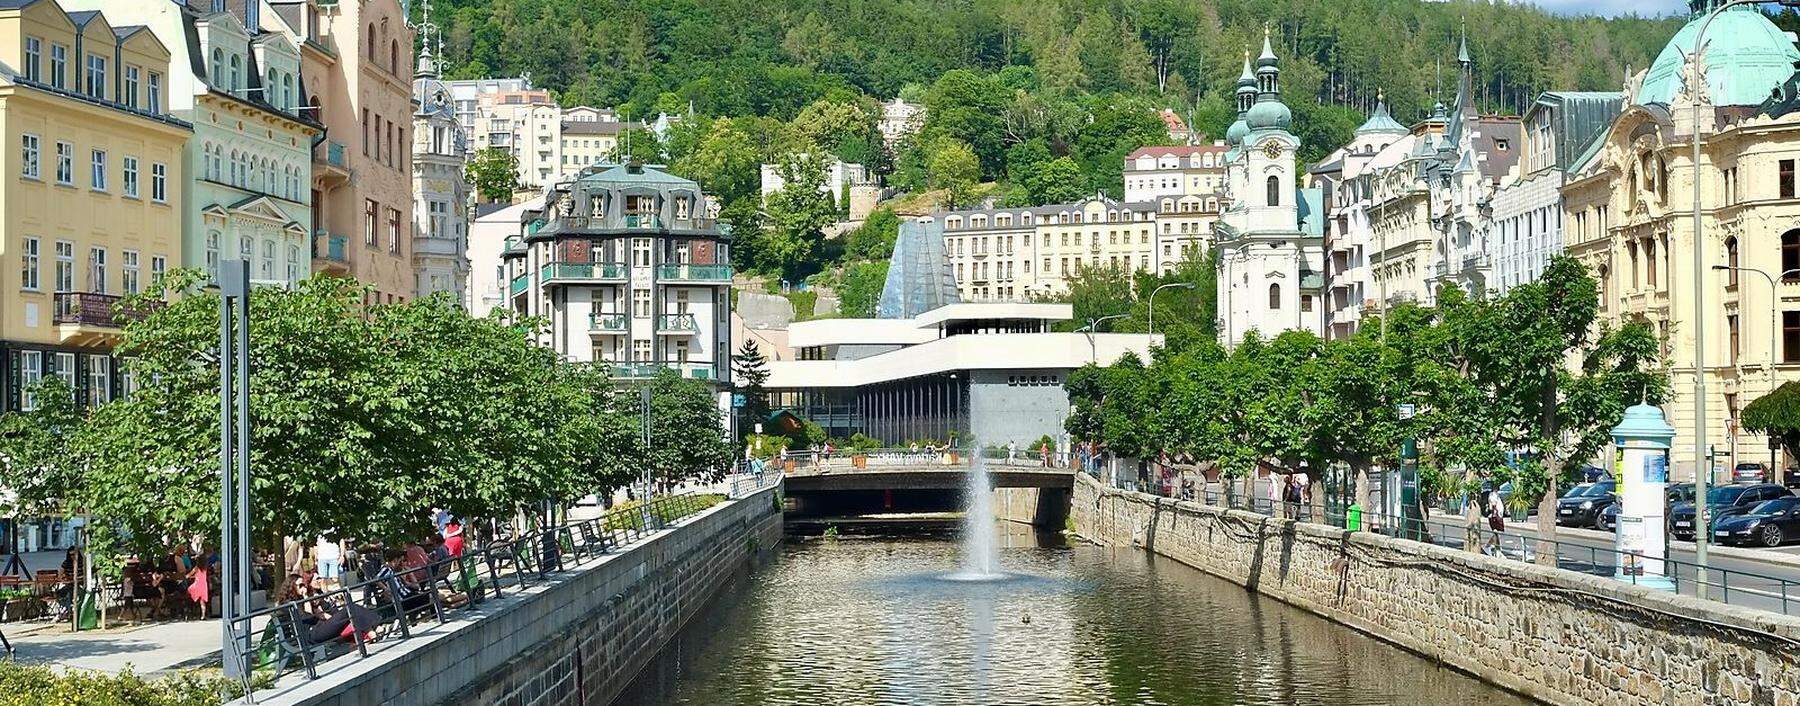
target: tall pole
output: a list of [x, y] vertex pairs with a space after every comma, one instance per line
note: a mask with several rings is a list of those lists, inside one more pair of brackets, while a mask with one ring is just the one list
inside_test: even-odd
[[1148, 332], [1151, 337], [1153, 343], [1155, 334], [1154, 327], [1154, 312], [1155, 296], [1163, 290], [1169, 288], [1194, 289], [1196, 285], [1190, 282], [1178, 282], [1161, 285], [1154, 289], [1148, 300], [1149, 307], [1148, 318]]
[[251, 590], [249, 516], [249, 485], [250, 431], [248, 386], [250, 374], [249, 355], [249, 269], [247, 260], [235, 259], [222, 262], [220, 272], [220, 488], [221, 494], [220, 611], [223, 667], [227, 677], [243, 679], [248, 677], [249, 628], [238, 629], [238, 617], [249, 611]]

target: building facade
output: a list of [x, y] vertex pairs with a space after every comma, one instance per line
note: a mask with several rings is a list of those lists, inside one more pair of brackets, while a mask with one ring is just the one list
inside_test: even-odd
[[1317, 189], [1299, 189], [1294, 155], [1301, 142], [1289, 130], [1293, 116], [1280, 99], [1279, 64], [1265, 31], [1265, 41], [1253, 75], [1247, 55], [1237, 89], [1238, 119], [1228, 130], [1226, 159], [1228, 204], [1214, 227], [1218, 261], [1219, 332], [1222, 343], [1233, 346], [1251, 332], [1270, 338], [1287, 329], [1323, 334], [1323, 229], [1322, 196]]
[[480, 99], [481, 95], [492, 93], [528, 91], [533, 88], [528, 77], [496, 78], [449, 80], [444, 82], [451, 94], [455, 114], [464, 131], [472, 136], [476, 133]]
[[467, 244], [471, 194], [463, 172], [468, 152], [468, 139], [454, 113], [454, 104], [447, 87], [438, 79], [435, 55], [431, 48], [436, 36], [425, 37], [417, 65], [413, 86], [416, 108], [413, 118], [412, 171], [413, 216], [412, 251], [415, 296], [424, 297], [444, 293], [466, 306], [469, 265]]
[[466, 238], [466, 259], [469, 264], [465, 292], [465, 307], [472, 315], [485, 316], [497, 309], [511, 310], [509, 284], [503, 254], [513, 242], [522, 240], [530, 214], [542, 212], [544, 201], [541, 196], [515, 204], [478, 204]]
[[551, 185], [565, 172], [562, 157], [561, 111], [550, 92], [543, 90], [527, 90], [482, 92], [477, 95], [476, 126], [472, 134], [476, 151], [492, 148], [510, 152], [517, 160], [517, 176], [522, 187], [538, 190]]
[[1160, 273], [1180, 260], [1168, 261], [1163, 256], [1165, 249], [1175, 256], [1186, 256], [1177, 238], [1165, 240], [1158, 234], [1157, 207], [1149, 203], [1125, 203], [1099, 196], [1076, 203], [1028, 207], [950, 211], [921, 218], [941, 223], [945, 251], [963, 301], [1026, 301], [1067, 292], [1069, 280], [1085, 268], [1118, 267], [1130, 272]]
[[587, 113], [599, 109], [587, 108], [577, 108], [565, 112], [560, 132], [560, 155], [561, 173], [572, 173], [603, 162], [619, 163], [621, 138], [626, 131], [642, 129], [640, 123], [598, 119], [599, 113]]
[[417, 295], [413, 258], [412, 158], [413, 138], [412, 82], [415, 34], [399, 0], [369, 0], [353, 3], [278, 0], [272, 4], [303, 60], [309, 108], [326, 129], [325, 139], [314, 151], [314, 170], [311, 182], [315, 257], [314, 270], [354, 278], [371, 288], [370, 303], [400, 302]]
[[1326, 336], [1336, 339], [1347, 339], [1357, 331], [1369, 295], [1368, 284], [1371, 277], [1369, 263], [1373, 241], [1370, 209], [1376, 189], [1377, 175], [1392, 164], [1383, 164], [1407, 153], [1413, 139], [1412, 131], [1392, 118], [1379, 92], [1376, 105], [1368, 119], [1356, 130], [1352, 140], [1329, 155], [1311, 170], [1315, 184], [1321, 189], [1326, 216], [1322, 238], [1325, 253], [1324, 272], [1328, 287], [1324, 300]]
[[187, 181], [183, 200], [182, 265], [202, 269], [215, 277], [222, 258], [243, 258], [250, 262], [253, 282], [288, 285], [309, 274], [312, 194], [308, 190], [314, 141], [323, 131], [304, 111], [301, 58], [291, 37], [271, 28], [279, 19], [264, 16], [262, 3], [166, 2], [110, 2], [106, 0], [63, 0], [64, 7], [104, 11], [114, 23], [146, 26], [170, 52], [167, 91], [170, 110], [194, 127], [183, 157]]
[[652, 167], [621, 165], [589, 168], [549, 190], [541, 211], [525, 211], [525, 233], [507, 243], [501, 257], [508, 283], [508, 307], [520, 314], [543, 317], [551, 324], [540, 340], [570, 360], [610, 364], [617, 380], [645, 379], [667, 368], [687, 378], [730, 383], [730, 289], [729, 240], [707, 215], [707, 199], [697, 184]]
[[[1737, 420], [1742, 407], [1785, 381], [1800, 379], [1800, 292], [1788, 272], [1800, 265], [1800, 190], [1794, 179], [1800, 157], [1800, 115], [1794, 114], [1794, 66], [1800, 55], [1792, 40], [1760, 12], [1747, 8], [1723, 12], [1710, 26], [1701, 83], [1691, 87], [1680, 76], [1692, 74], [1694, 34], [1710, 4], [1696, 1], [1692, 18], [1669, 42], [1649, 69], [1627, 80], [1624, 109], [1599, 140], [1574, 160], [1562, 191], [1564, 236], [1568, 253], [1586, 264], [1599, 282], [1602, 318], [1613, 323], [1640, 318], [1661, 332], [1671, 376], [1670, 396], [1663, 407], [1677, 434], [1671, 460], [1673, 481], [1693, 478], [1695, 448], [1716, 450], [1715, 470], [1737, 460], [1769, 462], [1766, 438], [1744, 433]], [[1701, 192], [1700, 272], [1694, 271], [1695, 233], [1690, 209], [1696, 170]], [[1702, 160], [1697, 171], [1691, 156], [1695, 97], [1700, 98]], [[1695, 360], [1695, 336], [1704, 331], [1704, 359]], [[1704, 407], [1705, 434], [1695, 436], [1695, 419]], [[1695, 376], [1704, 376], [1705, 398], [1694, 396]], [[1695, 301], [1705, 304], [1696, 320]]]
[[1154, 201], [1166, 197], [1178, 198], [1180, 203], [1189, 207], [1181, 210], [1218, 212], [1217, 201], [1224, 187], [1224, 157], [1228, 149], [1222, 142], [1210, 145], [1150, 146], [1138, 148], [1125, 157], [1123, 170], [1124, 200], [1128, 202]]
[[885, 145], [891, 150], [901, 138], [915, 133], [922, 127], [925, 117], [925, 109], [923, 105], [906, 102], [897, 96], [893, 100], [882, 105], [882, 114], [877, 126]]
[[1522, 145], [1517, 165], [1491, 197], [1492, 223], [1486, 243], [1486, 258], [1493, 268], [1487, 289], [1502, 294], [1517, 285], [1536, 279], [1554, 255], [1563, 253], [1563, 213], [1560, 190], [1566, 178], [1568, 165], [1616, 118], [1622, 107], [1622, 95], [1617, 92], [1548, 92], [1541, 94], [1523, 116]]

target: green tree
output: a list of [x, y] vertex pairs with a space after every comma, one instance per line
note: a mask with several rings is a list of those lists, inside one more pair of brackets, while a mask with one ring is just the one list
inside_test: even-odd
[[[720, 420], [720, 412], [713, 388], [707, 382], [682, 378], [672, 370], [664, 370], [648, 383], [651, 390], [650, 448], [641, 456], [647, 459], [658, 480], [673, 483], [696, 479], [705, 482], [717, 481], [730, 469], [733, 454]], [[637, 414], [642, 404], [636, 395], [618, 395], [618, 413]]]
[[839, 312], [846, 317], [857, 318], [874, 318], [885, 283], [890, 264], [884, 260], [879, 261], [857, 262], [846, 265], [836, 290], [839, 298]]
[[867, 217], [861, 226], [845, 235], [845, 254], [852, 258], [885, 260], [891, 256], [896, 242], [900, 220], [899, 216], [887, 208], [878, 208]]
[[759, 269], [780, 274], [785, 280], [797, 281], [818, 269], [815, 254], [823, 239], [823, 229], [837, 220], [837, 210], [830, 195], [824, 188], [826, 177], [824, 159], [821, 155], [796, 154], [786, 157], [777, 168], [784, 182], [782, 189], [767, 195], [764, 205], [766, 231], [757, 246]]
[[[1744, 428], [1755, 433], [1766, 434], [1777, 438], [1787, 457], [1800, 456], [1800, 382], [1787, 382], [1773, 391], [1754, 400], [1743, 408], [1741, 417]], [[1772, 472], [1781, 473], [1786, 469], [1772, 469]]]
[[78, 509], [69, 503], [78, 499], [82, 486], [81, 450], [73, 442], [76, 433], [85, 422], [85, 412], [74, 400], [74, 392], [58, 377], [51, 376], [23, 392], [35, 405], [29, 410], [9, 412], [0, 416], [0, 487], [8, 491], [0, 495], [0, 512], [13, 517], [53, 517], [73, 515]]
[[841, 150], [855, 141], [860, 148], [866, 146], [866, 139], [873, 128], [873, 122], [866, 111], [856, 103], [822, 99], [806, 105], [790, 124], [796, 144], [805, 145], [802, 149], [821, 150], [841, 158], [845, 156]]
[[468, 180], [482, 200], [489, 202], [508, 202], [519, 188], [517, 173], [517, 159], [510, 151], [500, 148], [487, 148], [474, 153], [465, 168]]
[[959, 141], [946, 139], [939, 142], [931, 149], [928, 166], [930, 188], [944, 190], [944, 207], [952, 209], [966, 207], [972, 204], [974, 191], [980, 177], [980, 167], [975, 154], [968, 145]]
[[754, 339], [747, 339], [732, 356], [733, 379], [737, 381], [739, 393], [744, 396], [744, 403], [740, 410], [741, 418], [750, 421], [742, 426], [741, 433], [748, 434], [754, 430], [754, 425], [765, 421], [770, 413], [768, 398], [765, 386], [768, 378], [767, 359]]
[[692, 149], [674, 160], [672, 172], [695, 180], [705, 191], [725, 204], [733, 204], [742, 199], [754, 198], [758, 194], [761, 176], [760, 167], [762, 161], [759, 149], [750, 136], [731, 119], [719, 119], [710, 122], [707, 130], [695, 143]]
[[1065, 156], [1034, 165], [1025, 175], [1024, 183], [1033, 205], [1076, 202], [1087, 196], [1087, 181], [1075, 159]]

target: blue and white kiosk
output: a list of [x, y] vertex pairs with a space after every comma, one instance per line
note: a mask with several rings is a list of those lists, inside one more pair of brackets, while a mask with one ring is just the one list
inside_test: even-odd
[[1666, 499], [1670, 450], [1676, 432], [1658, 407], [1646, 403], [1627, 408], [1620, 423], [1611, 430], [1619, 461], [1617, 478], [1620, 509], [1615, 542], [1619, 557], [1616, 579], [1665, 590], [1674, 590], [1674, 584], [1666, 573]]

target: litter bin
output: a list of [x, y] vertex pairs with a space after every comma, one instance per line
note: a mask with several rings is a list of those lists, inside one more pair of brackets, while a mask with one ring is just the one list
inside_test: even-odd
[[1346, 529], [1353, 531], [1357, 531], [1362, 529], [1361, 517], [1362, 509], [1359, 504], [1352, 504], [1347, 508], [1346, 517]]

